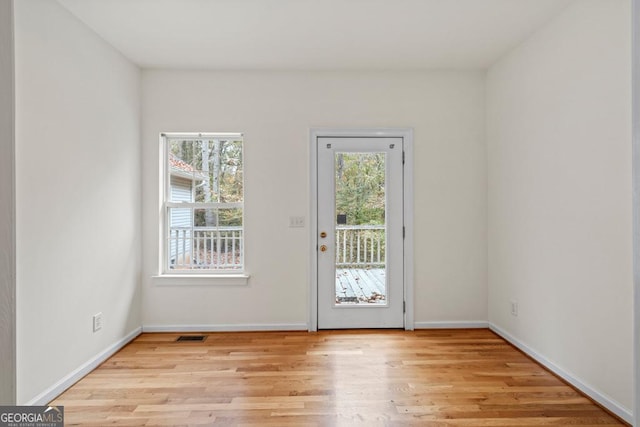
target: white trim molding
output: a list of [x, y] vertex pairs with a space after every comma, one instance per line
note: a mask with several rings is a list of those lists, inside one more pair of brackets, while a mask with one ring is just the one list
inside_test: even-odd
[[137, 337], [142, 333], [142, 328], [138, 327], [124, 337], [113, 344], [92, 358], [47, 389], [24, 404], [29, 406], [36, 405], [45, 405], [52, 401], [66, 390], [95, 369], [101, 364]]
[[240, 332], [263, 331], [307, 331], [309, 326], [305, 323], [297, 323], [295, 324], [210, 324], [188, 325], [144, 325], [141, 330], [145, 333], [151, 333], [166, 332], [170, 333], [193, 332]]
[[179, 286], [183, 287], [188, 286], [240, 286], [247, 285], [251, 276], [247, 272], [239, 274], [220, 274], [216, 275], [206, 274], [165, 274], [154, 276], [151, 279], [154, 286]]
[[484, 329], [489, 328], [489, 323], [486, 321], [427, 321], [423, 322], [415, 322], [414, 325], [415, 329]]
[[608, 396], [599, 392], [599, 391], [590, 385], [585, 383], [577, 377], [556, 364], [507, 332], [503, 329], [491, 323], [488, 327], [495, 333], [520, 350], [541, 365], [562, 379], [626, 422], [633, 423], [633, 416], [630, 410], [622, 406], [617, 402]]
[[633, 0], [632, 7], [632, 177], [633, 193], [632, 198], [633, 202], [633, 266], [634, 288], [634, 325], [633, 329], [634, 341], [634, 389], [635, 393], [634, 402], [634, 426], [640, 426], [640, 0]]
[[413, 252], [414, 242], [413, 236], [414, 229], [413, 144], [413, 128], [379, 128], [357, 129], [311, 128], [309, 136], [310, 144], [310, 218], [309, 225], [310, 235], [309, 262], [310, 281], [309, 306], [309, 331], [318, 331], [317, 321], [318, 315], [317, 298], [318, 286], [317, 243], [318, 229], [317, 225], [318, 217], [317, 198], [318, 194], [317, 167], [317, 141], [319, 137], [394, 137], [403, 138], [403, 148], [405, 155], [405, 161], [403, 171], [403, 196], [404, 200], [403, 213], [403, 221], [405, 229], [404, 250], [404, 286], [405, 316], [404, 320], [405, 330], [414, 330], [414, 306], [413, 302], [414, 290], [414, 256]]

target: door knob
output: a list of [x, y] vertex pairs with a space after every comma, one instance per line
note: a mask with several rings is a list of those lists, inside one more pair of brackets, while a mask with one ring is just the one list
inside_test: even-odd
[[326, 252], [327, 250], [327, 246], [325, 245], [321, 245], [320, 248], [321, 252]]

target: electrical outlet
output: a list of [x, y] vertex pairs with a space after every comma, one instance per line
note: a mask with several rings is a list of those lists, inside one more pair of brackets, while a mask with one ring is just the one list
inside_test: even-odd
[[303, 228], [305, 225], [305, 217], [303, 216], [290, 216], [289, 221], [289, 227], [292, 228]]
[[517, 317], [518, 315], [518, 302], [513, 300], [511, 302], [511, 315]]
[[102, 329], [103, 325], [103, 315], [101, 312], [96, 314], [93, 317], [93, 332], [96, 332]]

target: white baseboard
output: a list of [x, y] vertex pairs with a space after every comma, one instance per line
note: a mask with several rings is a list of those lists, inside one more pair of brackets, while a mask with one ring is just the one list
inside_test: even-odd
[[104, 350], [50, 387], [24, 404], [28, 406], [39, 405], [46, 405], [57, 397], [74, 384], [96, 368], [102, 363], [142, 333], [142, 328], [138, 327], [121, 339]]
[[427, 322], [415, 322], [414, 325], [415, 329], [471, 329], [488, 328], [490, 324], [486, 321], [431, 321]]
[[298, 324], [212, 324], [190, 325], [143, 325], [142, 332], [226, 332], [249, 331], [308, 331], [308, 326], [305, 322]]
[[631, 411], [623, 407], [613, 399], [601, 393], [591, 386], [585, 383], [536, 351], [507, 332], [494, 324], [490, 323], [489, 328], [494, 332], [513, 345], [540, 364], [586, 395], [611, 412], [630, 424], [633, 424], [633, 416]]

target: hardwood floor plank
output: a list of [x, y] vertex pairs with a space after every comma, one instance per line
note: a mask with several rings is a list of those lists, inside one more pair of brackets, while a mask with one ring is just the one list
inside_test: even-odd
[[174, 342], [179, 334], [165, 333], [143, 334], [51, 403], [64, 406], [66, 425], [117, 426], [203, 425], [220, 426], [437, 426], [484, 427], [521, 426], [608, 426], [624, 424], [488, 330], [422, 330], [418, 331], [378, 330], [303, 332], [264, 332], [210, 333], [204, 342]]

